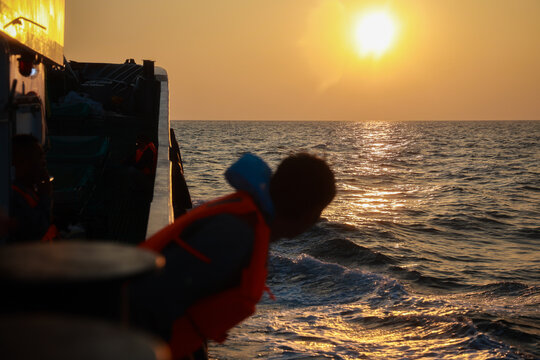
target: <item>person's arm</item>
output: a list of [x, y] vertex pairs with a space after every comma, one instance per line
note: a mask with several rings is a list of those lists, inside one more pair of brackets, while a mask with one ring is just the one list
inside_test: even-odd
[[166, 257], [166, 266], [158, 275], [146, 277], [130, 284], [130, 302], [131, 320], [137, 325], [147, 330], [158, 334], [167, 341], [170, 337], [173, 322], [184, 313], [189, 306], [199, 299], [238, 284], [240, 280], [242, 269], [248, 265], [251, 258], [254, 239], [254, 232], [251, 226], [241, 219], [233, 215], [223, 214], [198, 221], [190, 226], [183, 234], [182, 239], [212, 260], [210, 264], [203, 262], [186, 251], [173, 241], [161, 252]]
[[51, 203], [51, 198], [43, 194], [40, 198], [36, 206], [33, 209], [22, 196], [16, 192], [12, 192], [12, 199], [10, 215], [14, 221], [14, 226], [9, 235], [9, 242], [28, 241], [33, 241], [40, 240], [47, 230], [50, 225]]
[[153, 172], [155, 167], [153, 154], [150, 148], [147, 148], [143, 153], [140, 159], [135, 165], [135, 167], [142, 171], [144, 169], [149, 169], [151, 173], [152, 172]]

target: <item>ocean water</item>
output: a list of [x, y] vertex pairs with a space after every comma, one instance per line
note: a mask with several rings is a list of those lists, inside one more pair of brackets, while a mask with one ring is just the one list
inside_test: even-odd
[[308, 151], [324, 157], [335, 171], [338, 190], [336, 198], [323, 214], [320, 222], [301, 236], [273, 244], [271, 249], [268, 284], [277, 299], [273, 301], [265, 296], [257, 309], [257, 314], [233, 330], [224, 345], [210, 344], [211, 358], [217, 359], [540, 359], [540, 122], [215, 122], [179, 121], [172, 123], [182, 151], [186, 180], [196, 204], [232, 191], [223, 178], [224, 170], [242, 154], [249, 151], [259, 155], [275, 168], [282, 158], [293, 152]]

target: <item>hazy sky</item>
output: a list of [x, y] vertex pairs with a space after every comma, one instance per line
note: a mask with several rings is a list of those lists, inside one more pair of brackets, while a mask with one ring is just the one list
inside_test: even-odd
[[[100, 0], [66, 0], [65, 54], [68, 59], [79, 61], [122, 62], [125, 58], [150, 59], [168, 71], [170, 83], [171, 119], [354, 120], [540, 119], [540, 0], [404, 0], [370, 1], [348, 0]], [[394, 45], [389, 52], [377, 59], [359, 57], [353, 42], [355, 20], [370, 9], [383, 9], [395, 19], [398, 30]]]

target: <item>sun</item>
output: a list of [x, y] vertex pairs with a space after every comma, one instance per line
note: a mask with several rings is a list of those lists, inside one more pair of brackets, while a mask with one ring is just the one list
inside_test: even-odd
[[354, 27], [354, 37], [356, 49], [361, 57], [372, 56], [378, 59], [389, 50], [395, 40], [397, 28], [395, 20], [389, 12], [384, 10], [377, 10], [366, 13], [358, 19]]

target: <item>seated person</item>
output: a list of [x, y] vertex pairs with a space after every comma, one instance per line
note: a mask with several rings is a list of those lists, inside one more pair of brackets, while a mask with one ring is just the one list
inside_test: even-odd
[[9, 230], [8, 243], [28, 241], [44, 240], [44, 236], [48, 233], [51, 223], [52, 197], [52, 187], [46, 165], [44, 152], [39, 142], [33, 135], [21, 134], [13, 137], [12, 142], [12, 162], [14, 170], [14, 179], [11, 190], [10, 209], [10, 215], [15, 225]]
[[151, 198], [153, 191], [153, 183], [156, 169], [157, 155], [157, 151], [155, 146], [146, 135], [141, 134], [137, 136], [136, 145], [136, 152], [124, 163], [128, 166], [127, 173], [128, 179], [126, 183], [128, 189], [135, 193], [147, 198]]
[[224, 341], [227, 331], [254, 313], [256, 304], [265, 290], [266, 266], [269, 242], [285, 237], [295, 237], [316, 223], [321, 213], [335, 196], [335, 182], [333, 173], [324, 161], [311, 155], [303, 153], [290, 156], [283, 160], [274, 174], [260, 158], [250, 154], [245, 155], [228, 169], [225, 176], [236, 192], [228, 196], [208, 202], [190, 211], [142, 243], [141, 247], [160, 252], [166, 258], [166, 266], [160, 274], [146, 277], [130, 284], [130, 301], [131, 321], [136, 325], [157, 334], [170, 343], [174, 359], [188, 358], [206, 359], [205, 343], [208, 338], [220, 342]]
[[155, 146], [146, 135], [140, 134], [137, 138], [136, 144], [137, 148], [135, 153], [134, 166], [146, 175], [154, 175], [155, 173], [157, 158], [157, 151]]

